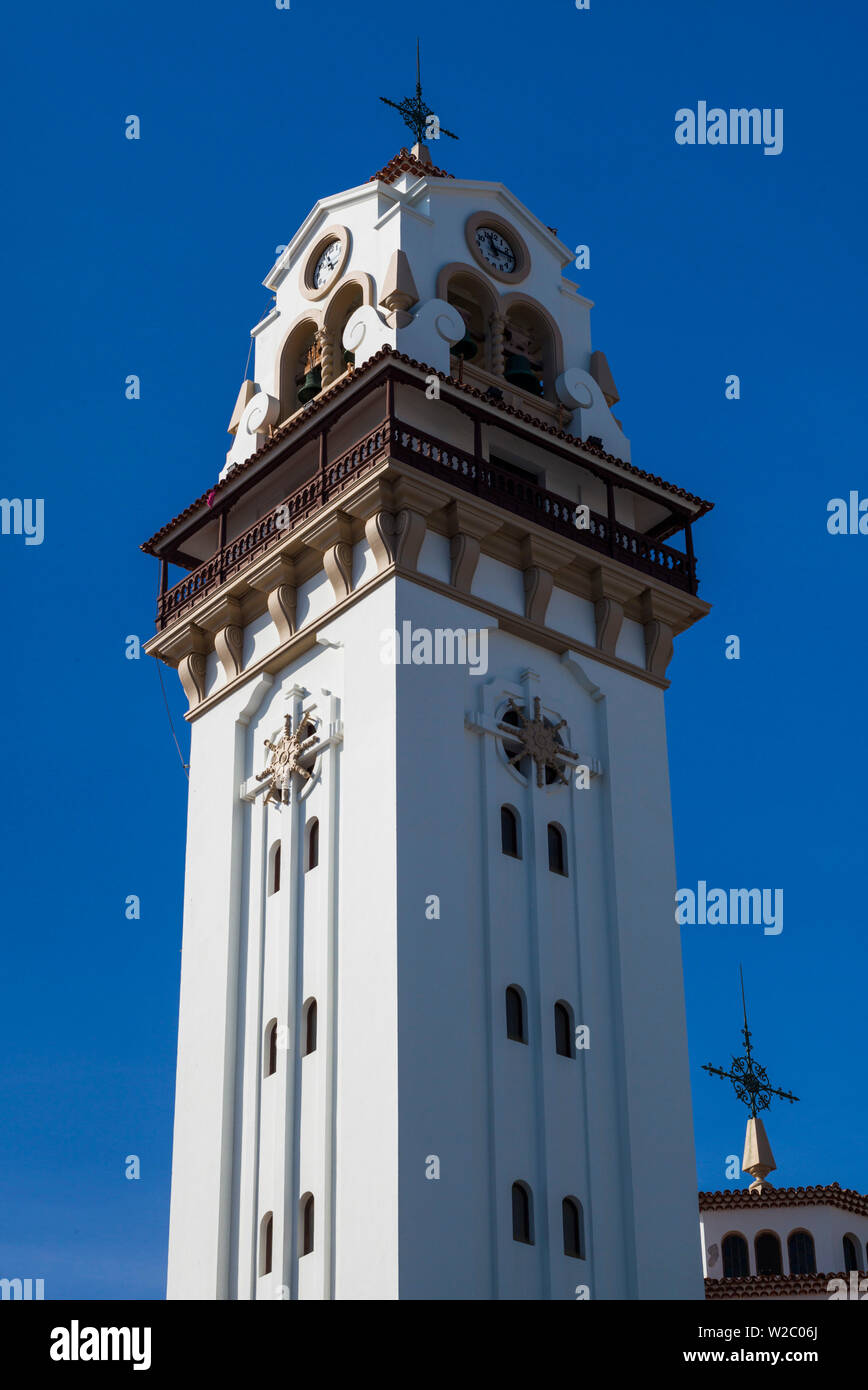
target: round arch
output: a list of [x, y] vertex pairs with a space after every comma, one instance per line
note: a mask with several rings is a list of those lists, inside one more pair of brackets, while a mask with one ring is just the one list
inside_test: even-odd
[[275, 356], [274, 393], [280, 401], [279, 422], [283, 422], [299, 408], [297, 380], [309, 352], [323, 326], [322, 310], [312, 307], [297, 318], [288, 328]]
[[322, 379], [324, 388], [336, 380], [354, 361], [353, 354], [346, 351], [343, 346], [343, 336], [348, 320], [358, 308], [374, 305], [374, 287], [372, 278], [368, 273], [360, 272], [345, 278], [335, 290], [325, 309], [324, 318], [325, 340]]
[[477, 365], [491, 371], [495, 367], [491, 328], [492, 320], [500, 315], [499, 298], [485, 276], [473, 267], [464, 262], [451, 262], [440, 269], [437, 281], [437, 297], [449, 303], [458, 310], [465, 322], [468, 335], [481, 351], [471, 359]]
[[500, 298], [500, 312], [506, 323], [505, 334], [505, 352], [509, 351], [508, 339], [510, 320], [522, 334], [535, 332], [539, 335], [543, 369], [544, 398], [552, 401], [556, 400], [555, 382], [564, 370], [564, 350], [562, 334], [555, 320], [539, 301], [521, 291], [513, 291]]

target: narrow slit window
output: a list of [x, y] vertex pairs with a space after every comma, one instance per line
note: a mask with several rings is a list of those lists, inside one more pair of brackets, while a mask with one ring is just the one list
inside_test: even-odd
[[524, 999], [521, 991], [516, 986], [509, 986], [506, 991], [506, 1011], [507, 1033], [508, 1039], [522, 1043], [527, 1043], [527, 1038], [525, 1023], [525, 1016]]
[[572, 1011], [564, 1001], [557, 1001], [554, 1006], [554, 1015], [556, 1050], [557, 1054], [566, 1057], [574, 1057]]
[[313, 1252], [314, 1248], [314, 1196], [308, 1192], [301, 1200], [301, 1219], [300, 1223], [301, 1229], [301, 1246], [300, 1255], [304, 1256]]
[[273, 1252], [273, 1215], [270, 1211], [264, 1216], [261, 1224], [260, 1243], [260, 1276], [272, 1274]]
[[580, 1202], [575, 1197], [565, 1197], [562, 1204], [564, 1254], [574, 1258], [584, 1259], [583, 1211]]
[[530, 1190], [523, 1182], [515, 1182], [512, 1187], [512, 1205], [513, 1239], [518, 1242], [529, 1244], [533, 1244], [532, 1223], [532, 1208]]
[[502, 852], [505, 856], [521, 859], [518, 818], [515, 812], [508, 806], [501, 806], [501, 832]]
[[278, 1035], [277, 1020], [272, 1020], [269, 1024], [266, 1031], [265, 1064], [265, 1076], [271, 1076], [277, 1072], [277, 1045]]
[[315, 817], [309, 824], [307, 832], [307, 842], [305, 870], [307, 872], [317, 867], [319, 860], [319, 822]]
[[550, 871], [565, 876], [567, 875], [565, 842], [563, 830], [554, 823], [549, 823], [548, 828], [548, 858]]
[[317, 1001], [311, 998], [306, 1005], [304, 1017], [304, 1036], [305, 1042], [303, 1056], [308, 1055], [316, 1050], [317, 1044]]

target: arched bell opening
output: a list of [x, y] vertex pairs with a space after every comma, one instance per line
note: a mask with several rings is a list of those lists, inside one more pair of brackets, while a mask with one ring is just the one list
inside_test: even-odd
[[474, 293], [474, 285], [462, 281], [459, 276], [449, 285], [448, 302], [460, 313], [465, 325], [465, 336], [451, 346], [450, 353], [452, 358], [468, 362], [485, 369], [489, 362], [489, 342], [488, 317], [480, 296]]
[[439, 278], [438, 297], [444, 299], [458, 311], [465, 324], [464, 337], [450, 347], [451, 365], [454, 373], [464, 363], [472, 363], [475, 367], [489, 371], [493, 370], [492, 321], [497, 312], [497, 298], [485, 281], [467, 268], [457, 265], [444, 268]]
[[355, 365], [355, 356], [351, 349], [343, 348], [343, 338], [347, 324], [352, 315], [366, 303], [370, 302], [370, 296], [366, 296], [362, 284], [356, 281], [349, 281], [338, 290], [331, 300], [325, 314], [325, 348], [323, 356], [323, 386], [327, 386]]
[[503, 376], [509, 386], [551, 401], [556, 401], [555, 385], [557, 366], [555, 337], [547, 318], [528, 304], [518, 304], [507, 309], [503, 338]]
[[297, 325], [290, 334], [285, 344], [281, 355], [279, 381], [280, 421], [284, 421], [306, 405], [323, 389], [322, 374], [322, 342], [318, 324], [311, 318]]

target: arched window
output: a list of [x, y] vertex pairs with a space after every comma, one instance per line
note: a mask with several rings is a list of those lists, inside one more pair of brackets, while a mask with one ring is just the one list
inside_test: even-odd
[[782, 1275], [782, 1258], [781, 1243], [779, 1238], [774, 1232], [762, 1232], [755, 1237], [755, 1250], [756, 1272], [760, 1275]]
[[323, 386], [329, 385], [355, 364], [355, 355], [352, 349], [344, 347], [343, 340], [348, 320], [365, 302], [365, 292], [362, 285], [357, 281], [348, 281], [332, 297], [325, 314], [325, 325], [328, 332], [330, 344], [329, 359], [323, 370]]
[[509, 986], [506, 991], [506, 1009], [507, 1035], [508, 1039], [523, 1043], [527, 1042], [524, 1001], [523, 993], [515, 986]]
[[312, 1194], [306, 1192], [300, 1200], [300, 1215], [299, 1220], [301, 1245], [300, 1256], [306, 1256], [314, 1251], [314, 1198]]
[[512, 1187], [512, 1206], [513, 1240], [528, 1244], [533, 1244], [532, 1207], [532, 1196], [529, 1188], [524, 1182], [515, 1182]]
[[542, 312], [531, 304], [513, 303], [508, 306], [503, 334], [504, 377], [509, 385], [533, 395], [554, 401], [556, 397], [555, 384], [558, 372], [557, 361], [558, 353], [552, 324]]
[[260, 1230], [259, 1271], [260, 1277], [272, 1273], [273, 1247], [273, 1214], [269, 1211], [262, 1219]]
[[311, 318], [295, 326], [281, 352], [279, 375], [280, 423], [282, 423], [300, 408], [308, 404], [322, 389], [322, 340], [317, 322]]
[[309, 999], [304, 1007], [303, 1018], [304, 1049], [302, 1056], [308, 1055], [316, 1050], [317, 1042], [317, 1005], [315, 999]]
[[740, 1278], [749, 1275], [749, 1258], [747, 1240], [740, 1234], [734, 1233], [726, 1236], [722, 1241], [723, 1273], [723, 1278]]
[[[498, 301], [485, 280], [470, 270], [445, 267], [438, 286], [438, 297], [444, 298], [460, 313], [465, 325], [465, 337], [450, 347], [450, 366], [453, 371], [459, 360], [472, 362], [474, 366], [491, 371], [502, 371], [502, 366], [492, 362], [491, 321], [498, 309]], [[448, 276], [448, 286], [441, 283]]]
[[807, 1231], [800, 1230], [792, 1232], [788, 1238], [789, 1273], [794, 1274], [808, 1274], [816, 1272], [816, 1265], [815, 1250], [813, 1238]]
[[550, 871], [567, 876], [565, 841], [564, 833], [560, 826], [554, 823], [548, 823], [548, 858]]
[[517, 814], [508, 806], [501, 806], [501, 838], [503, 854], [517, 859], [521, 858], [519, 831], [519, 824]]
[[273, 1019], [266, 1027], [264, 1056], [265, 1060], [264, 1073], [266, 1077], [275, 1074], [277, 1070], [277, 1020]]
[[859, 1243], [856, 1237], [849, 1234], [843, 1236], [844, 1272], [857, 1271], [861, 1270], [861, 1265], [859, 1251]]
[[318, 818], [313, 818], [307, 826], [306, 835], [305, 873], [318, 866], [319, 826]]
[[269, 890], [270, 894], [279, 892], [280, 886], [281, 856], [281, 845], [278, 841], [272, 852], [272, 864], [271, 881]]
[[556, 1050], [558, 1055], [566, 1057], [574, 1057], [574, 1041], [573, 1014], [568, 1004], [563, 1001], [557, 1001], [554, 1006], [554, 1015]]
[[574, 1197], [565, 1197], [562, 1203], [564, 1254], [576, 1258], [584, 1259], [584, 1228], [582, 1204]]

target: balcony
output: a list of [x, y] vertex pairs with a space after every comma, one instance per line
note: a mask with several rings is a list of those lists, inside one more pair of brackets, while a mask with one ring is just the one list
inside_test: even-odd
[[[697, 594], [697, 580], [688, 519], [685, 524], [688, 547], [686, 554], [623, 524], [615, 518], [613, 478], [607, 478], [608, 514], [591, 511], [587, 529], [579, 529], [575, 522], [576, 502], [548, 490], [482, 458], [478, 417], [476, 433], [477, 447], [468, 453], [401, 419], [390, 410], [394, 397], [387, 379], [387, 416], [332, 462], [324, 462], [318, 474], [301, 485], [233, 540], [219, 548], [209, 559], [159, 595], [156, 626], [160, 632], [193, 609], [202, 600], [286, 539], [289, 535], [390, 458], [412, 466], [502, 510], [521, 517], [688, 594]], [[619, 479], [618, 486], [630, 485]]]

